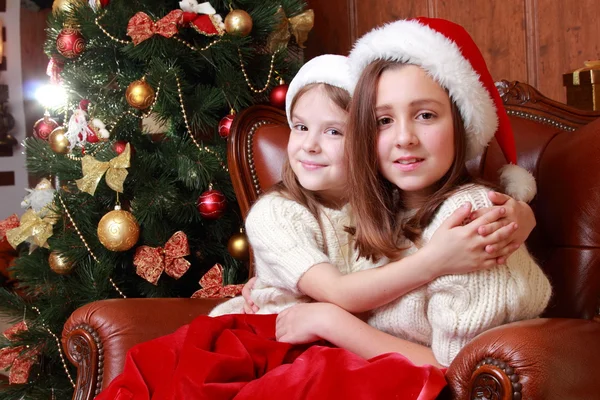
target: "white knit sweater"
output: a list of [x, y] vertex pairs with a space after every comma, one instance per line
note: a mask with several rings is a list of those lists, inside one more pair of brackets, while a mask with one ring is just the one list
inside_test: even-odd
[[[467, 274], [442, 276], [390, 303], [375, 310], [369, 320], [369, 324], [378, 329], [401, 338], [420, 343], [431, 347], [438, 362], [443, 365], [448, 366], [463, 346], [480, 333], [493, 327], [514, 321], [535, 318], [545, 309], [551, 294], [551, 287], [547, 278], [528, 252], [524, 245], [512, 254], [504, 265], [481, 271]], [[470, 202], [475, 209], [492, 206], [487, 194], [489, 190], [482, 186], [468, 185], [444, 202], [423, 234], [423, 244], [427, 243], [443, 222], [457, 209], [463, 204]], [[413, 245], [412, 252], [417, 251]]]
[[[353, 225], [348, 204], [339, 210], [322, 207], [321, 212], [322, 232], [316, 219], [306, 207], [277, 193], [270, 193], [261, 197], [253, 206], [246, 219], [246, 230], [254, 255], [257, 280], [252, 291], [252, 297], [259, 309], [260, 314], [278, 313], [297, 303], [312, 301], [298, 290], [297, 285], [303, 274], [313, 266], [322, 263], [329, 263], [335, 266], [344, 274], [381, 265], [382, 261], [375, 265], [364, 258], [357, 259], [357, 252], [352, 245], [353, 236], [344, 231], [344, 227]], [[240, 296], [223, 303], [212, 310], [209, 315], [214, 316], [241, 312], [245, 300]]]

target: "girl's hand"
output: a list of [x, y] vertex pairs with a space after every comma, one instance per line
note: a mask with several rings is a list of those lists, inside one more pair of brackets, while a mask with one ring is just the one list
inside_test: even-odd
[[[518, 201], [507, 195], [493, 191], [488, 192], [489, 199], [497, 206], [501, 206], [506, 209], [506, 213], [504, 217], [487, 225], [483, 226], [479, 228], [479, 233], [484, 236], [491, 234], [500, 228], [511, 223], [517, 224], [517, 228], [510, 238], [509, 246], [516, 251], [526, 240], [535, 226], [536, 222], [534, 214], [531, 208], [526, 202]], [[471, 215], [471, 219], [474, 220], [495, 207], [490, 207], [474, 211]], [[491, 247], [488, 250], [492, 252], [496, 249]], [[512, 252], [504, 256], [507, 258]]]
[[[463, 226], [464, 221], [470, 216], [471, 204], [467, 203], [457, 210], [440, 226], [422, 250], [427, 250], [431, 258], [429, 265], [438, 265], [439, 275], [452, 274], [462, 274], [492, 267], [498, 265], [497, 259], [504, 257], [513, 250], [508, 241], [516, 228], [516, 224], [512, 223], [499, 228], [494, 232], [484, 236], [478, 233], [479, 228], [493, 223], [504, 217], [506, 211], [503, 207], [493, 208], [476, 219]], [[488, 252], [488, 246], [493, 246], [493, 253]]]
[[334, 317], [336, 310], [341, 310], [336, 306], [329, 303], [301, 303], [293, 306], [285, 310], [278, 315], [276, 322], [276, 337], [277, 341], [295, 344], [301, 344], [314, 342], [321, 339], [320, 333], [327, 323], [329, 323]]
[[259, 307], [254, 303], [251, 297], [251, 292], [253, 288], [257, 278], [253, 277], [243, 286], [242, 291], [242, 295], [245, 301], [244, 306], [242, 312], [244, 314], [254, 314], [259, 311]]

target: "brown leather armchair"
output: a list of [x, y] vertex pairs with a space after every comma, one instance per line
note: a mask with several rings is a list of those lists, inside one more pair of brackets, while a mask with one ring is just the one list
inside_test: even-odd
[[[552, 281], [554, 293], [544, 318], [505, 325], [482, 333], [462, 350], [447, 371], [448, 389], [439, 397], [457, 399], [600, 399], [600, 320], [598, 313], [600, 285], [600, 124], [599, 113], [579, 111], [548, 99], [526, 84], [503, 81], [497, 84], [508, 110], [515, 133], [520, 164], [532, 172], [537, 179], [538, 193], [532, 204], [538, 224], [528, 241], [528, 246]], [[74, 400], [91, 399], [122, 370], [127, 350], [136, 344], [172, 332], [198, 315], [207, 313], [218, 301], [194, 299], [119, 299], [91, 303], [77, 310], [65, 324], [62, 341], [68, 358], [78, 370]], [[237, 196], [244, 216], [261, 191], [279, 180], [289, 129], [283, 112], [267, 106], [254, 106], [240, 113], [235, 119], [229, 140], [228, 162]], [[484, 156], [469, 165], [471, 170], [491, 180], [496, 180], [495, 172], [504, 161], [498, 146], [493, 142]]]

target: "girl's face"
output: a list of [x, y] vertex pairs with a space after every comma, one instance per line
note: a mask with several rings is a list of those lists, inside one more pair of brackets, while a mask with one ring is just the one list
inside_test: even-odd
[[451, 167], [454, 159], [454, 131], [450, 100], [446, 91], [419, 67], [412, 65], [406, 65], [396, 68], [384, 70], [378, 82], [376, 102], [376, 113], [378, 124], [377, 150], [379, 169], [383, 176], [402, 190], [405, 203], [409, 208], [418, 207], [435, 189], [434, 184], [442, 178]]
[[306, 92], [296, 101], [292, 114], [292, 127], [287, 149], [290, 164], [302, 187], [311, 191], [318, 192], [323, 199], [334, 204], [340, 204], [347, 197], [345, 191], [347, 177], [344, 162], [344, 139], [343, 132], [345, 131], [348, 113], [337, 106], [327, 95], [322, 85], [318, 85]]

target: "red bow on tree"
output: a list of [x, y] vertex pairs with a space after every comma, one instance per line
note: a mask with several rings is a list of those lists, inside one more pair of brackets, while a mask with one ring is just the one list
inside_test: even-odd
[[[31, 368], [36, 361], [39, 353], [39, 349], [26, 346], [17, 346], [15, 347], [7, 347], [0, 349], [0, 369], [5, 369], [10, 367], [9, 380], [9, 384], [24, 384], [28, 381]], [[25, 322], [21, 322], [4, 331], [4, 336], [10, 341], [16, 340], [18, 334], [28, 330]]]
[[199, 283], [203, 288], [194, 293], [190, 298], [213, 298], [234, 297], [242, 293], [243, 284], [231, 285], [223, 286], [223, 268], [220, 264], [216, 264], [200, 279]]
[[184, 257], [190, 254], [189, 246], [187, 237], [184, 232], [178, 231], [172, 235], [165, 245], [164, 249], [160, 247], [139, 246], [136, 250], [133, 262], [136, 267], [136, 273], [149, 282], [156, 285], [163, 271], [173, 278], [178, 279], [189, 269], [190, 263]]
[[163, 18], [155, 22], [146, 14], [143, 12], [136, 13], [129, 21], [127, 28], [127, 35], [131, 37], [135, 46], [156, 34], [169, 38], [178, 33], [178, 26], [182, 23], [183, 11], [181, 10], [173, 10]]

